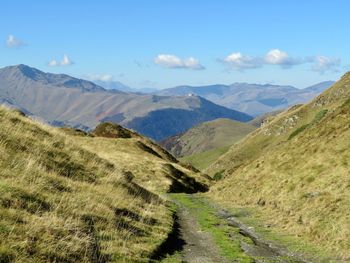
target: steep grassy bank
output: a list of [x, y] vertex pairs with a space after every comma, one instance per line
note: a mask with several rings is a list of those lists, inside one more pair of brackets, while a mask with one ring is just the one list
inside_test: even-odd
[[[75, 136], [74, 141], [83, 148], [95, 153], [99, 156], [107, 160], [123, 170], [132, 170], [134, 181], [146, 188], [149, 191], [160, 194], [173, 191], [175, 186], [182, 188], [184, 192], [190, 191], [191, 187], [194, 193], [199, 189], [204, 189], [210, 183], [210, 179], [199, 172], [195, 172], [184, 167], [171, 155], [156, 144], [146, 138], [128, 130], [124, 129], [128, 134], [127, 139], [116, 135], [113, 139], [108, 136], [97, 136], [93, 138], [86, 136]], [[108, 124], [110, 129], [115, 129], [116, 124]]]
[[228, 207], [249, 207], [259, 213], [266, 224], [281, 232], [289, 234], [300, 240], [312, 243], [325, 251], [337, 254], [340, 259], [345, 261], [350, 260], [350, 227], [349, 223], [350, 213], [348, 208], [350, 204], [349, 175], [350, 167], [348, 162], [350, 155], [349, 147], [350, 137], [349, 123], [350, 117], [350, 74], [348, 73], [332, 87], [307, 105], [294, 107], [285, 112], [278, 115], [242, 141], [234, 146], [208, 169], [210, 174], [220, 173], [224, 178], [212, 188], [209, 195]]
[[[146, 189], [135, 181], [142, 182], [142, 171], [149, 173], [155, 166], [154, 159], [145, 157], [145, 161], [137, 168], [133, 166], [131, 157], [115, 162], [80, 146], [79, 138], [86, 140], [93, 140], [97, 138], [87, 137], [82, 133], [77, 136], [68, 135], [67, 132], [34, 122], [19, 113], [0, 107], [0, 262], [147, 262], [152, 253], [167, 237], [173, 223], [172, 213], [163, 199]], [[193, 184], [197, 181], [188, 178], [185, 170], [179, 180], [170, 170], [177, 165], [158, 157], [154, 157], [164, 161], [158, 161], [164, 166], [162, 175], [171, 182], [181, 180], [183, 189], [187, 189], [188, 182]], [[136, 146], [139, 144], [135, 141], [130, 147], [140, 159], [145, 152]], [[173, 184], [160, 183], [159, 193], [169, 188]], [[105, 145], [114, 143], [112, 138]], [[156, 178], [147, 178], [156, 181], [160, 176]], [[126, 141], [124, 147], [129, 148]]]

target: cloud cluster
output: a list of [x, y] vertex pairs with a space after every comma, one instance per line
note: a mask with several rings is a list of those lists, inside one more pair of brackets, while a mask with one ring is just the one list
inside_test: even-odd
[[[27, 44], [20, 39], [16, 37], [12, 34], [9, 34], [6, 40], [6, 46], [9, 48], [19, 48], [26, 45]], [[74, 64], [68, 55], [64, 54], [62, 59], [63, 60], [59, 61], [55, 59], [51, 60], [48, 64], [48, 66], [54, 67], [57, 66], [66, 66]]]
[[262, 61], [260, 58], [256, 57], [247, 56], [243, 55], [239, 52], [235, 53], [233, 53], [229, 55], [225, 58], [224, 57], [223, 62], [230, 66], [231, 69], [237, 70], [252, 69], [260, 67], [262, 65]]
[[6, 41], [6, 44], [8, 48], [19, 48], [26, 45], [25, 44], [22, 40], [21, 40], [17, 38], [13, 35], [9, 35]]
[[[279, 49], [273, 49], [261, 56], [251, 56], [243, 54], [239, 52], [235, 52], [219, 60], [222, 63], [230, 70], [242, 71], [252, 69], [260, 68], [266, 66], [278, 66], [284, 69], [290, 68], [297, 65], [305, 64], [309, 64], [311, 69], [312, 70], [321, 74], [328, 72], [338, 72], [341, 66], [341, 60], [338, 58], [329, 57], [321, 55], [305, 57], [300, 58], [291, 56], [286, 52]], [[162, 67], [172, 69], [181, 69], [202, 70], [206, 68], [195, 57], [180, 58], [175, 55], [169, 54], [159, 54], [154, 59], [154, 63]], [[22, 40], [11, 34], [6, 38], [6, 46], [9, 48], [19, 48], [26, 45]], [[53, 67], [60, 66], [66, 66], [74, 64], [68, 55], [64, 54], [61, 60], [52, 59], [47, 65]], [[107, 75], [96, 75], [94, 80], [111, 81], [113, 76], [105, 74]], [[136, 60], [133, 62], [139, 67], [150, 67]]]
[[324, 56], [315, 56], [307, 59], [313, 64], [311, 69], [322, 74], [326, 73], [328, 71], [334, 72], [338, 72], [341, 65], [341, 60], [338, 58], [332, 58]]
[[302, 64], [311, 63], [311, 69], [318, 72], [322, 74], [328, 71], [337, 71], [341, 63], [340, 59], [336, 58], [332, 58], [324, 56], [314, 56], [310, 57], [302, 58], [291, 57], [287, 52], [277, 49], [273, 49], [269, 51], [263, 56], [257, 57], [244, 55], [239, 52], [233, 53], [223, 59], [219, 60], [224, 63], [230, 69], [239, 71], [243, 71], [249, 69], [253, 69], [262, 67], [265, 65], [275, 65], [279, 66], [284, 69], [293, 67], [293, 66]]
[[73, 64], [72, 60], [67, 56], [69, 55], [64, 54], [64, 55], [61, 61], [58, 61], [55, 59], [52, 60], [47, 64], [52, 67], [59, 66], [66, 66], [71, 65]]
[[198, 60], [192, 57], [182, 59], [174, 55], [168, 54], [160, 54], [154, 59], [154, 63], [158, 65], [167, 68], [178, 69], [182, 68], [185, 69], [202, 70], [206, 68], [203, 65], [202, 66]]

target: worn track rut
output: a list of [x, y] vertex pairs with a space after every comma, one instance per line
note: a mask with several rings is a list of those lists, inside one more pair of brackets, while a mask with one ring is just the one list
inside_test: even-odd
[[[246, 262], [267, 263], [271, 262], [278, 263], [308, 263], [312, 262], [305, 259], [300, 255], [294, 254], [283, 247], [267, 241], [263, 239], [256, 234], [253, 229], [246, 226], [226, 210], [204, 201], [196, 195], [186, 195], [187, 204], [181, 201], [174, 196], [171, 197], [178, 206], [176, 224], [178, 228], [177, 233], [177, 239], [182, 241], [181, 251], [177, 252], [182, 256], [175, 262], [200, 263], [217, 263], [240, 262]], [[213, 225], [213, 227], [219, 227], [227, 229], [224, 233], [232, 242], [236, 242], [241, 252], [247, 256], [244, 260], [240, 259], [229, 259], [223, 256], [222, 249], [215, 241], [212, 235], [207, 231], [203, 231], [201, 226], [198, 221], [197, 215], [193, 212], [193, 208], [191, 202], [197, 206], [195, 209], [206, 209], [210, 206], [210, 211], [212, 211], [218, 219], [219, 225]]]

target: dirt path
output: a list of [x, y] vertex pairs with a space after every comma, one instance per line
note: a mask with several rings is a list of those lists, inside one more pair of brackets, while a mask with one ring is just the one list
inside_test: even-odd
[[252, 228], [246, 226], [228, 212], [208, 202], [197, 195], [175, 194], [170, 197], [178, 205], [176, 223], [178, 228], [177, 237], [182, 242], [176, 260], [170, 261], [171, 262], [206, 263], [226, 263], [231, 262], [254, 263], [268, 263], [272, 262], [277, 263], [309, 263], [310, 261], [305, 260], [298, 255], [291, 253], [283, 247], [267, 241], [256, 234]]
[[190, 263], [216, 263], [221, 262], [225, 263], [230, 261], [225, 260], [219, 253], [218, 249], [210, 234], [201, 230], [196, 218], [182, 205], [179, 204], [178, 217], [180, 228], [181, 237], [185, 243], [182, 253], [183, 261]]

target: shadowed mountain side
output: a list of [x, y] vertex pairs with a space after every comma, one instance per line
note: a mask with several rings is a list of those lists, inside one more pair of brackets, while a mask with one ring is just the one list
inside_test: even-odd
[[174, 134], [180, 133], [185, 131], [197, 124], [207, 121], [222, 117], [225, 118], [232, 118], [234, 117], [242, 121], [246, 121], [250, 119], [246, 115], [242, 114], [236, 115], [236, 113], [227, 112], [225, 108], [210, 107], [202, 109], [196, 109], [192, 111], [186, 110], [181, 110], [169, 109], [159, 110], [151, 112], [146, 116], [141, 118], [136, 118], [127, 125], [128, 127], [138, 131], [143, 134], [147, 136], [151, 137], [159, 141], [164, 139]]

